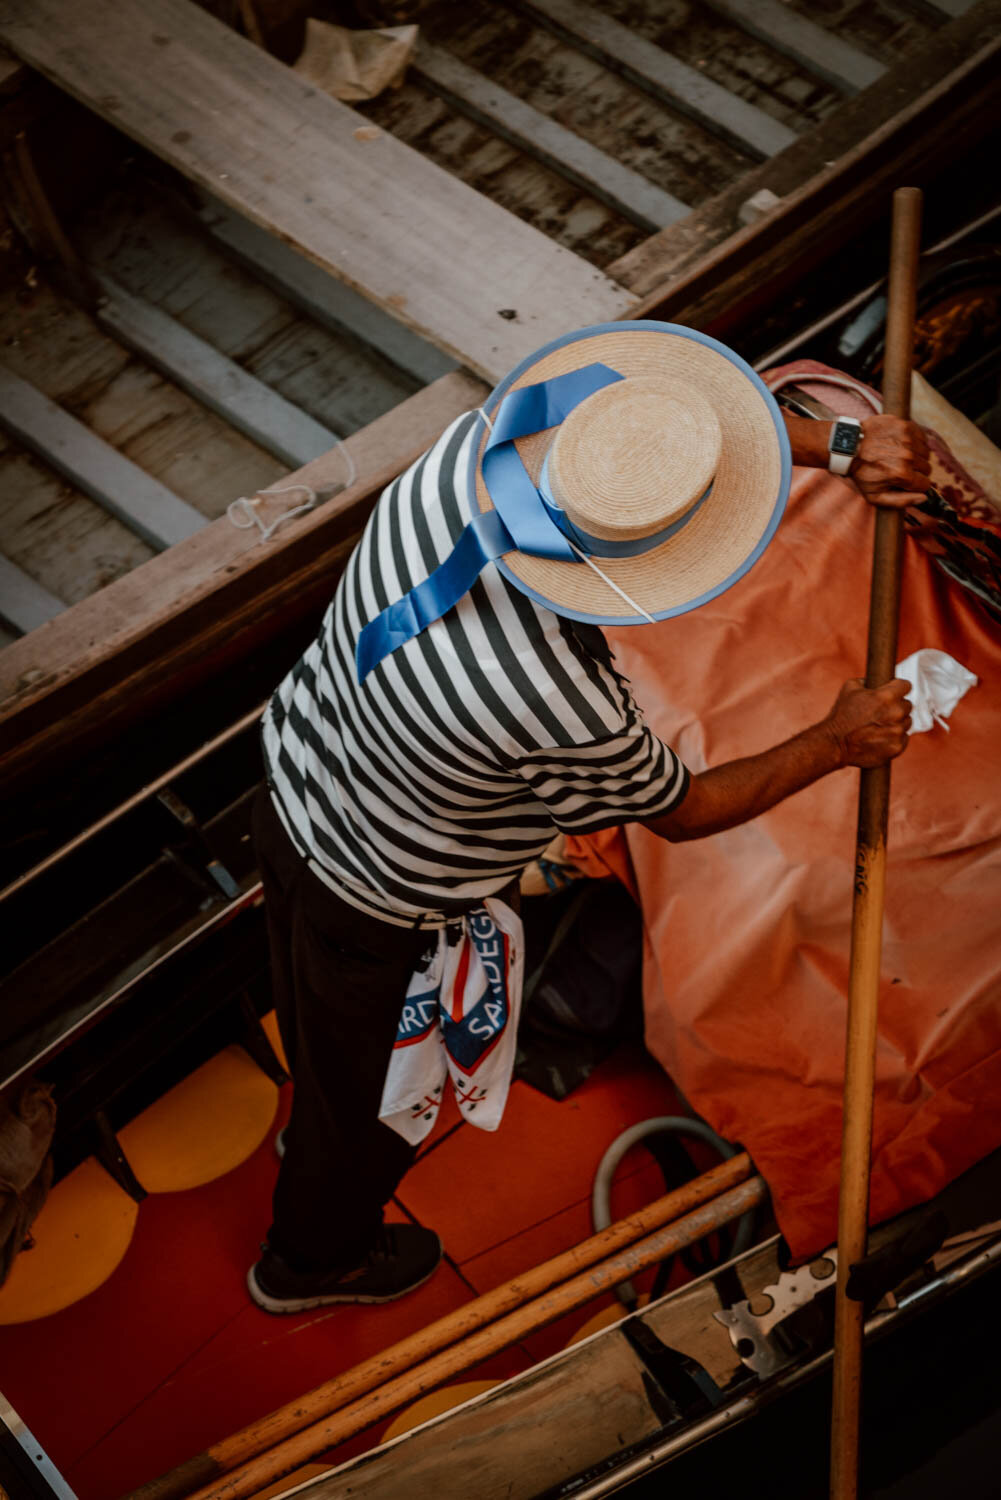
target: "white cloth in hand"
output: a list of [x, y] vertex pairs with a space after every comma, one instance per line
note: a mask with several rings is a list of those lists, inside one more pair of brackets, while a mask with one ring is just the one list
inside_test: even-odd
[[911, 682], [912, 722], [910, 733], [929, 731], [936, 722], [948, 731], [946, 720], [966, 692], [978, 682], [977, 676], [942, 650], [926, 648], [913, 653], [895, 666], [896, 676]]

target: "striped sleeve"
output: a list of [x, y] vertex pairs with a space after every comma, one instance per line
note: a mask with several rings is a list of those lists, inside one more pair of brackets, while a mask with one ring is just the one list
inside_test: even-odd
[[[655, 736], [632, 701], [630, 692], [623, 692], [621, 724], [616, 731], [568, 746], [560, 745], [536, 751], [518, 761], [517, 770], [545, 806], [558, 830], [585, 835], [619, 823], [646, 820], [666, 813], [682, 801], [689, 787], [690, 773], [672, 749]], [[620, 689], [628, 686], [618, 679]]]

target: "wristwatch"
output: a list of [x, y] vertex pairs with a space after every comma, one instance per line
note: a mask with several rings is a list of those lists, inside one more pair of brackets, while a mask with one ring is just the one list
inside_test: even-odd
[[862, 424], [858, 419], [847, 417], [836, 418], [832, 426], [829, 441], [829, 450], [830, 454], [829, 471], [838, 475], [846, 475], [862, 441]]

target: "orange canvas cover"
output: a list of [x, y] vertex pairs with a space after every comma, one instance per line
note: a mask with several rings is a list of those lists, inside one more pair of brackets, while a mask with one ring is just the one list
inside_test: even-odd
[[[689, 844], [669, 845], [636, 824], [569, 842], [571, 855], [592, 875], [613, 874], [629, 886], [643, 909], [646, 939], [644, 979], [647, 1044], [694, 1108], [723, 1136], [746, 1147], [771, 1187], [778, 1222], [797, 1257], [835, 1240], [858, 771], [837, 772], [747, 825]], [[899, 660], [921, 647], [944, 649], [979, 677], [944, 728], [916, 735], [893, 767], [875, 1103], [871, 1220], [876, 1223], [926, 1199], [1001, 1143], [1001, 628], [972, 596], [949, 581], [911, 537], [906, 538]], [[760, 561], [728, 593], [687, 615], [652, 626], [608, 630], [610, 644], [653, 728], [694, 771], [766, 748], [824, 716], [844, 679], [864, 672], [873, 513], [850, 483], [820, 471], [796, 469], [786, 517]]]

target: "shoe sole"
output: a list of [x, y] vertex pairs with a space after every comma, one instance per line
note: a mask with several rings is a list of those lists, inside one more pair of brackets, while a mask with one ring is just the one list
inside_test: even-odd
[[246, 1281], [251, 1298], [258, 1307], [274, 1315], [297, 1313], [322, 1306], [339, 1304], [376, 1305], [397, 1300], [415, 1290], [432, 1277], [439, 1267], [440, 1261], [423, 1277], [400, 1291], [380, 1296], [372, 1295], [339, 1293], [304, 1298], [282, 1299], [271, 1297], [261, 1289], [254, 1275], [254, 1266], [248, 1270]]

